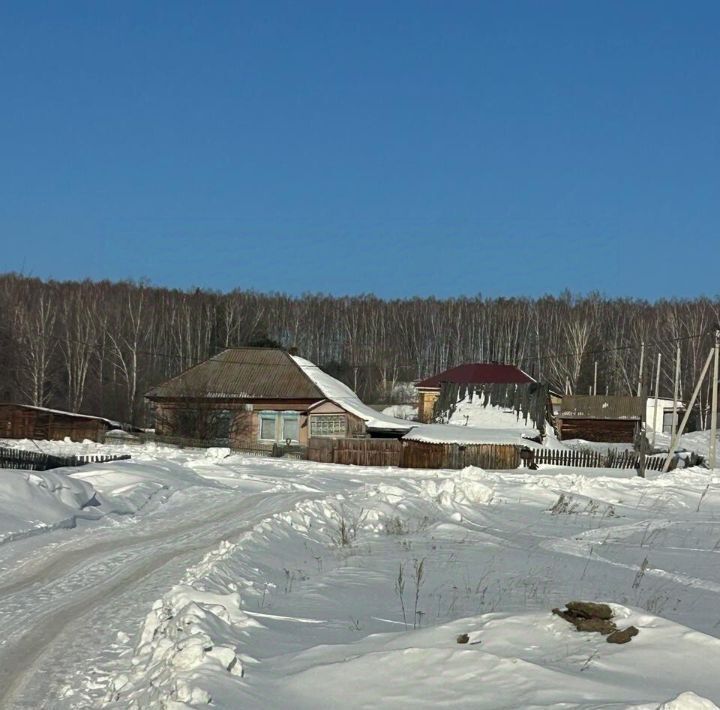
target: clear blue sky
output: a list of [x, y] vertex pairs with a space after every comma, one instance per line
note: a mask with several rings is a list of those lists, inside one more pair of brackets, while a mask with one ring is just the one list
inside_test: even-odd
[[651, 298], [720, 293], [720, 3], [639, 1], [425, 2], [421, 0], [249, 2], [19, 2], [0, 4], [0, 270], [57, 278], [146, 278], [158, 285], [344, 294], [374, 292], [385, 297], [436, 294], [535, 295], [567, 289]]

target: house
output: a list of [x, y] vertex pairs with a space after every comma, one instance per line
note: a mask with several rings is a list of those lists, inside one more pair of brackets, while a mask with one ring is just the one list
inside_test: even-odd
[[646, 398], [629, 396], [575, 395], [564, 395], [559, 413], [556, 417], [556, 425], [558, 436], [561, 440], [574, 439], [583, 439], [588, 441], [622, 443], [632, 443], [641, 429], [646, 412]]
[[476, 363], [459, 365], [416, 383], [419, 403], [418, 408], [418, 420], [426, 423], [432, 421], [435, 405], [440, 396], [443, 385], [476, 386], [492, 385], [527, 384], [536, 381], [515, 365], [496, 363]]
[[102, 443], [108, 431], [124, 428], [121, 423], [101, 417], [29, 405], [9, 403], [0, 403], [0, 438], [51, 440], [61, 440], [67, 437], [74, 441], [81, 442], [86, 439]]
[[412, 427], [412, 423], [395, 419], [378, 412], [361, 402], [350, 388], [325, 373], [309, 361], [275, 348], [244, 347], [227, 349], [150, 390], [146, 396], [155, 409], [156, 434], [160, 437], [190, 438], [237, 448], [271, 448], [280, 442], [306, 446], [310, 437], [344, 438], [353, 436], [400, 437]]

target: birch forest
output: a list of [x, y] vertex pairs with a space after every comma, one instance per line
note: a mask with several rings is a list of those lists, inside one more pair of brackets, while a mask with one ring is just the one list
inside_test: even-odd
[[[352, 387], [367, 403], [397, 401], [402, 383], [411, 382], [464, 362], [496, 361], [516, 364], [557, 391], [584, 394], [592, 387], [597, 362], [597, 392], [634, 395], [641, 379], [645, 390], [654, 390], [656, 357], [661, 353], [660, 396], [672, 397], [677, 346], [681, 357], [681, 395], [688, 398], [713, 342], [720, 315], [720, 298], [648, 301], [566, 293], [538, 298], [488, 298], [481, 295], [449, 299], [419, 298], [386, 301], [371, 295], [341, 297], [319, 294], [296, 296], [238, 290], [226, 293], [198, 289], [174, 290], [137, 282], [54, 282], [7, 273], [0, 276], [0, 399], [99, 415], [145, 425], [150, 423], [142, 394], [152, 386], [228, 347], [247, 345], [291, 347]], [[700, 422], [710, 397], [709, 384], [700, 390]], [[640, 353], [643, 341], [646, 347], [641, 374]]]

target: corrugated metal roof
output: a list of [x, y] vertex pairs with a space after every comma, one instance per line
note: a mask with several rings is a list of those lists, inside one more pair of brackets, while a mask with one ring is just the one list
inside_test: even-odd
[[112, 428], [122, 428], [122, 424], [118, 421], [112, 420], [104, 417], [60, 410], [32, 405], [3, 402], [0, 407], [11, 409], [19, 409], [30, 410], [48, 414], [56, 415], [62, 417], [77, 418], [87, 420], [97, 420], [106, 423]]
[[645, 397], [617, 396], [565, 395], [562, 399], [560, 411], [557, 417], [561, 419], [609, 419], [632, 420], [642, 420], [645, 412]]
[[248, 348], [229, 348], [153, 389], [145, 395], [151, 399], [184, 397], [258, 399], [325, 399], [322, 392], [285, 351], [271, 348]]
[[456, 366], [417, 383], [418, 388], [439, 388], [444, 382], [460, 384], [520, 384], [536, 381], [515, 365], [495, 363], [473, 363]]

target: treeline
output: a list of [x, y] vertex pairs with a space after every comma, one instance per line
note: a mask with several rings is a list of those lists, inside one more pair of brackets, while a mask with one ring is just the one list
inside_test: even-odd
[[[418, 298], [385, 301], [370, 295], [346, 297], [312, 294], [296, 297], [239, 290], [227, 293], [198, 290], [183, 291], [130, 282], [53, 282], [8, 274], [0, 276], [0, 394], [4, 400], [82, 411], [139, 423], [148, 422], [143, 395], [151, 386], [228, 347], [251, 344], [293, 348], [354, 388], [365, 401], [387, 401], [399, 383], [416, 380], [462, 362], [491, 361], [514, 363], [559, 391], [588, 393], [597, 363], [599, 393], [628, 394], [635, 392], [640, 375], [640, 342], [646, 342], [643, 378], [645, 386], [654, 385], [653, 362], [661, 351], [661, 394], [672, 396], [676, 342], [682, 347], [681, 392], [688, 397], [714, 339], [713, 333], [720, 319], [720, 299], [646, 301], [565, 294], [536, 299], [467, 297], [450, 299]], [[701, 411], [709, 401], [709, 385], [701, 391]]]

